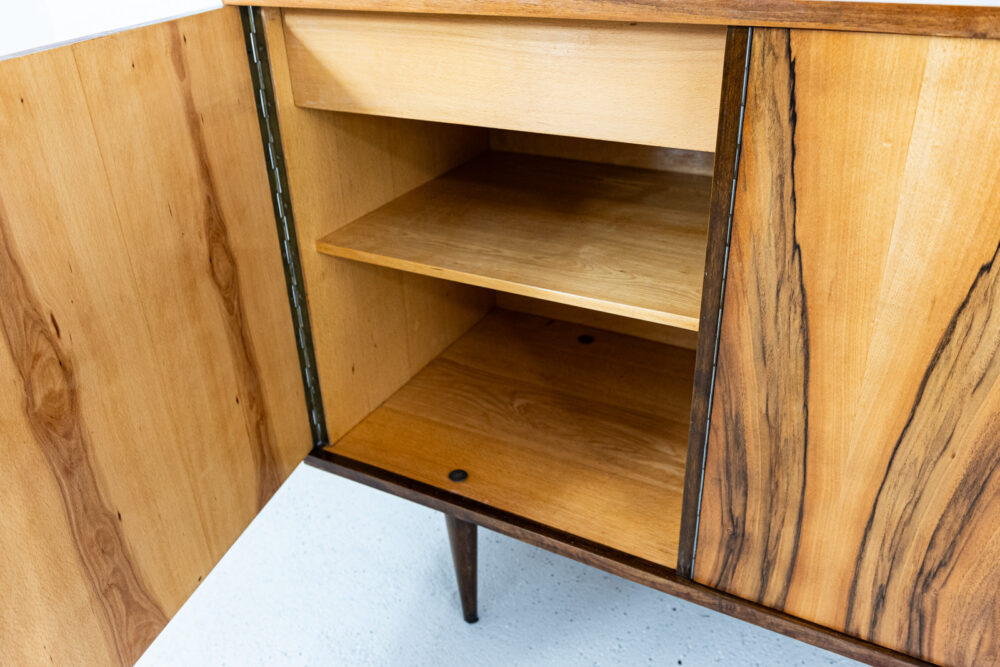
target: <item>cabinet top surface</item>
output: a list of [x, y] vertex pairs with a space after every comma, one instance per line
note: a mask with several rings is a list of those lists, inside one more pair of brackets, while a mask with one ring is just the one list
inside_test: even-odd
[[1000, 39], [1000, 7], [864, 2], [843, 2], [826, 0], [679, 0], [468, 0], [224, 0], [225, 4], [340, 10], [501, 16], [534, 18], [681, 23], [822, 29]]

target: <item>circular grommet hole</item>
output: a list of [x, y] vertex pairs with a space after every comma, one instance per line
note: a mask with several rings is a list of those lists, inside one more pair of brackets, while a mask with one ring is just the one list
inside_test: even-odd
[[456, 482], [460, 482], [464, 481], [468, 478], [468, 474], [465, 470], [461, 469], [455, 469], [449, 472], [448, 477], [451, 481]]
[[593, 343], [596, 339], [591, 335], [587, 334], [583, 334], [577, 337], [578, 342], [582, 344], [589, 344]]

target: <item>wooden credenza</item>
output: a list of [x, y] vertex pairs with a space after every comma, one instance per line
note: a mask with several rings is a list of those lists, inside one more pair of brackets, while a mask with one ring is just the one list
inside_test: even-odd
[[300, 460], [445, 512], [467, 621], [475, 620], [475, 525], [485, 526], [650, 586], [873, 664], [1000, 664], [1000, 289], [995, 262], [1000, 245], [1000, 9], [785, 1], [763, 3], [601, 2], [287, 0], [274, 7], [218, 10], [0, 62], [0, 429], [4, 467], [0, 544], [0, 663], [133, 663]]

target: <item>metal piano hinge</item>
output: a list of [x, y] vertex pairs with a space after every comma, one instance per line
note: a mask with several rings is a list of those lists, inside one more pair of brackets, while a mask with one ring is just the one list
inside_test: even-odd
[[277, 230], [303, 383], [307, 410], [314, 448], [323, 446], [329, 442], [316, 364], [293, 215], [290, 200], [281, 139], [277, 120], [276, 107], [265, 35], [259, 8], [241, 7], [240, 12], [243, 25], [262, 141], [270, 186]]

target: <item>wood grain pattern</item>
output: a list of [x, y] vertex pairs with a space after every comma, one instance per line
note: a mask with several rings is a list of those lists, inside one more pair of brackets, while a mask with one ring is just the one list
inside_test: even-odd
[[284, 13], [289, 66], [296, 105], [304, 107], [574, 136], [705, 151], [713, 151], [725, 31], [718, 27], [627, 23], [567, 22], [473, 17], [304, 11], [290, 10]]
[[327, 254], [489, 288], [693, 330], [697, 328], [710, 180], [706, 177], [507, 153], [488, 153], [383, 206], [317, 241], [317, 249]]
[[[698, 580], [933, 662], [958, 665], [990, 664], [1000, 659], [1000, 623], [992, 588], [999, 579], [1000, 529], [993, 518], [1000, 507], [996, 434], [1000, 400], [995, 357], [1000, 341], [996, 323], [995, 259], [1000, 239], [997, 222], [1000, 134], [991, 111], [999, 104], [1000, 44], [982, 41], [769, 30], [755, 34], [713, 416], [695, 574]], [[773, 496], [783, 497], [776, 513]]]
[[813, 0], [675, 0], [562, 0], [542, 2], [525, 0], [365, 0], [225, 0], [226, 4], [341, 10], [546, 18], [710, 24], [725, 26], [748, 26], [802, 28], [1000, 39], [1000, 8], [990, 7]]
[[223, 315], [229, 348], [239, 385], [257, 478], [258, 508], [262, 508], [278, 487], [281, 481], [274, 443], [275, 436], [265, 406], [259, 365], [246, 318], [246, 310], [241, 293], [240, 272], [224, 213], [218, 200], [216, 180], [209, 157], [209, 150], [193, 92], [184, 52], [185, 37], [177, 24], [170, 24], [171, 61], [181, 86], [181, 99], [192, 151], [196, 158], [199, 190], [205, 193], [202, 217], [208, 271], [215, 287]]
[[[730, 472], [703, 502], [713, 502], [720, 512], [725, 543], [717, 547], [720, 560], [714, 571], [713, 585], [731, 591], [741, 563], [757, 563], [752, 582], [747, 574], [745, 597], [781, 609], [785, 606], [800, 535], [808, 443], [808, 311], [802, 277], [801, 249], [795, 236], [794, 129], [793, 76], [789, 68], [762, 70], [787, 51], [787, 42], [758, 38], [749, 75], [752, 81], [767, 80], [768, 86], [751, 86], [746, 103], [757, 116], [746, 118], [738, 201], [767, 201], [768, 208], [754, 212], [754, 225], [744, 224], [744, 210], [734, 214], [731, 263], [751, 256], [758, 271], [730, 271], [719, 342], [719, 359], [741, 358], [741, 366], [722, 366], [717, 373], [709, 438], [709, 456], [722, 458], [716, 465]], [[763, 121], [783, 130], [764, 135], [754, 130]], [[750, 472], [750, 455], [768, 463], [764, 470]], [[743, 328], [748, 329], [760, 343], [744, 348]], [[763, 157], [757, 142], [765, 135], [769, 143]], [[755, 436], [756, 449], [748, 451], [745, 441]]]
[[[957, 664], [988, 664], [1000, 657], [1000, 612], [991, 593], [1000, 581], [1000, 567], [990, 561], [985, 570], [972, 573], [971, 581], [965, 569], [982, 567], [984, 553], [994, 555], [999, 531], [995, 521], [1000, 504], [1000, 447], [995, 439], [1000, 425], [1000, 366], [995, 357], [1000, 345], [1000, 293], [998, 246], [989, 262], [982, 266], [973, 284], [942, 337], [923, 378], [907, 422], [895, 446], [871, 510], [858, 553], [846, 614], [846, 630], [861, 636], [877, 637], [889, 632], [904, 639], [907, 650], [922, 655], [941, 653]], [[962, 632], [973, 641], [963, 647], [959, 635], [945, 635], [943, 646], [936, 627], [948, 624], [949, 602], [969, 610]], [[960, 454], [966, 464], [943, 502], [928, 490], [943, 478], [955, 475], [950, 469]], [[912, 549], [918, 550], [919, 565], [914, 569]], [[973, 599], [955, 599], [955, 593], [972, 594]], [[931, 527], [925, 520], [927, 514], [935, 518]]]
[[487, 149], [488, 137], [485, 129], [296, 108], [293, 102], [280, 11], [264, 10], [263, 16], [296, 226], [329, 435], [335, 441], [381, 403], [487, 312], [494, 302], [491, 291], [325, 256], [313, 251], [315, 240], [400, 196]]
[[[473, 328], [328, 450], [427, 483], [654, 562], [671, 565], [675, 562], [693, 358], [689, 351], [585, 327], [497, 309]], [[467, 481], [451, 482], [447, 473], [458, 467], [469, 472]]]
[[728, 258], [727, 253], [740, 137], [751, 31], [744, 28], [730, 28], [727, 35], [726, 54], [719, 115], [717, 144], [711, 193], [707, 242], [697, 347], [681, 529], [678, 553], [677, 573], [692, 578], [697, 543], [707, 442], [707, 430], [714, 379], [721, 308], [723, 303], [723, 288]]
[[310, 446], [309, 436], [262, 155], [245, 144], [258, 130], [238, 13], [227, 9], [0, 62], [0, 290], [0, 365], [2, 456], [9, 464], [0, 493], [5, 510], [1, 538], [0, 655], [13, 664], [132, 664]]
[[23, 408], [28, 426], [57, 484], [74, 545], [85, 572], [82, 582], [99, 602], [100, 624], [116, 658], [123, 664], [133, 662], [167, 622], [166, 616], [136, 569], [119, 522], [102, 497], [91, 457], [92, 448], [80, 410], [77, 382], [72, 360], [60, 346], [61, 332], [54, 317], [46, 318], [36, 296], [27, 284], [24, 269], [11, 246], [4, 213], [0, 211], [0, 324], [14, 367], [22, 382]]

